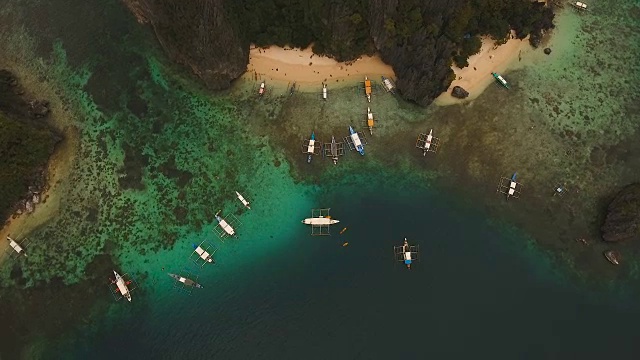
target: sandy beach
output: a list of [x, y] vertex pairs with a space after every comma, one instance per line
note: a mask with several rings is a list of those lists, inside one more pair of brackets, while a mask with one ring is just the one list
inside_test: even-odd
[[[351, 62], [338, 62], [332, 58], [315, 55], [310, 48], [304, 49], [272, 46], [268, 48], [259, 48], [253, 47], [250, 51], [250, 58], [247, 72], [243, 75], [243, 79], [251, 81], [263, 81], [278, 86], [287, 86], [295, 81], [299, 91], [317, 91], [323, 82], [340, 85], [345, 85], [360, 81], [367, 75], [376, 80], [380, 75], [395, 78], [394, 72], [390, 65], [385, 64], [378, 56], [363, 56]], [[494, 82], [491, 72], [502, 73], [511, 68], [521, 59], [522, 55], [531, 49], [528, 40], [510, 39], [504, 45], [496, 46], [493, 39], [486, 37], [482, 39], [482, 46], [480, 52], [468, 58], [469, 66], [462, 69], [453, 66], [456, 77], [446, 92], [442, 94], [435, 100], [435, 104], [442, 106], [456, 104], [475, 99], [490, 85]], [[451, 89], [456, 86], [460, 86], [470, 93], [469, 97], [463, 100], [455, 98], [450, 95]]]
[[[42, 201], [36, 205], [32, 213], [24, 213], [20, 215], [13, 215], [0, 229], [0, 254], [4, 253], [9, 246], [9, 242], [5, 240], [7, 236], [11, 236], [15, 240], [19, 241], [28, 236], [28, 234], [51, 219], [57, 213], [60, 206], [61, 196], [60, 188], [64, 185], [63, 179], [68, 175], [74, 160], [73, 150], [76, 145], [76, 140], [71, 131], [65, 132], [65, 140], [59, 144], [55, 151], [52, 155], [47, 166], [47, 185], [45, 189], [41, 194]], [[0, 258], [0, 264], [8, 257], [4, 256]]]
[[330, 84], [343, 83], [350, 83], [363, 80], [365, 75], [377, 81], [381, 75], [395, 78], [393, 69], [382, 61], [378, 56], [363, 56], [351, 62], [338, 62], [331, 58], [317, 55], [313, 53], [310, 47], [306, 49], [292, 48], [284, 48], [273, 46], [266, 48], [252, 48], [250, 52], [250, 58], [247, 72], [243, 76], [244, 80], [261, 81], [278, 85], [287, 85], [295, 81], [300, 91], [319, 91], [323, 82]]
[[[490, 85], [496, 82], [490, 73], [494, 72], [503, 73], [518, 63], [524, 53], [528, 52], [532, 48], [529, 44], [528, 37], [522, 40], [516, 39], [510, 39], [504, 45], [496, 46], [494, 40], [485, 36], [482, 40], [482, 46], [480, 52], [472, 56], [468, 60], [469, 66], [461, 69], [454, 65], [452, 68], [456, 75], [456, 80], [453, 81], [447, 91], [439, 96], [434, 102], [437, 105], [443, 106], [461, 103], [475, 99]], [[451, 90], [456, 86], [460, 86], [470, 93], [469, 97], [465, 99], [458, 99], [451, 96]]]
[[[63, 180], [69, 172], [73, 159], [74, 140], [66, 133], [66, 138], [58, 147], [49, 161], [47, 168], [48, 183], [46, 188], [41, 195], [42, 201], [36, 205], [32, 213], [24, 213], [20, 215], [15, 215], [10, 218], [0, 230], [0, 252], [4, 252], [9, 246], [9, 242], [5, 240], [9, 235], [15, 240], [20, 241], [27, 236], [32, 231], [44, 224], [56, 214], [60, 206], [60, 187], [63, 186]], [[0, 257], [0, 263], [8, 257]]]

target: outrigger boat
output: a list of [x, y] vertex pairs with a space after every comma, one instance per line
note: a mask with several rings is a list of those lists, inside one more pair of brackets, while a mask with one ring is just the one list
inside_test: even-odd
[[265, 83], [266, 82], [262, 81], [260, 86], [258, 94], [261, 96], [264, 95], [265, 91]]
[[313, 131], [310, 139], [308, 143], [307, 150], [308, 155], [307, 159], [307, 163], [311, 163], [312, 159], [312, 155], [314, 154], [315, 150], [315, 142], [316, 142], [315, 138], [315, 134]]
[[337, 164], [338, 160], [338, 148], [337, 143], [334, 136], [332, 136], [332, 140], [330, 150], [331, 150], [331, 154], [334, 165]]
[[326, 84], [323, 83], [322, 96], [323, 100], [327, 100], [327, 88]]
[[608, 261], [615, 265], [619, 265], [620, 261], [620, 255], [618, 251], [613, 250], [609, 250], [605, 252], [604, 251], [604, 255]]
[[330, 235], [330, 226], [339, 223], [339, 220], [333, 219], [330, 215], [330, 208], [324, 208], [320, 209], [311, 209], [311, 217], [302, 220], [302, 223], [311, 226], [311, 236], [324, 235]]
[[237, 197], [247, 209], [251, 209], [250, 207], [250, 203], [238, 192], [236, 190], [235, 194], [236, 192]]
[[517, 171], [516, 173], [515, 171], [511, 178], [508, 191], [506, 195], [507, 195], [507, 200], [508, 200], [510, 196], [514, 196], [516, 189], [517, 183], [516, 179], [517, 175]]
[[412, 261], [411, 251], [410, 250], [407, 238], [405, 238], [403, 244], [404, 262], [407, 268], [410, 269]]
[[114, 282], [116, 285], [121, 295], [124, 296], [130, 303], [132, 300], [131, 295], [126, 283], [122, 276], [121, 276], [114, 270], [113, 272], [115, 276], [115, 280]]
[[333, 219], [329, 216], [319, 216], [315, 217], [312, 217], [302, 220], [302, 223], [309, 225], [316, 226], [326, 226], [333, 225], [339, 223], [339, 220]]
[[214, 261], [212, 255], [207, 251], [200, 246], [195, 244], [192, 244], [195, 253], [203, 260], [209, 263], [213, 263]]
[[365, 92], [368, 102], [371, 102], [371, 98], [372, 90], [371, 80], [368, 79], [366, 75], [365, 77], [365, 83], [364, 81], [365, 87]]
[[373, 134], [374, 120], [372, 112], [371, 111], [369, 106], [367, 109], [367, 124], [370, 131], [371, 135]]
[[364, 146], [357, 132], [350, 126], [349, 125], [350, 136], [353, 142], [353, 144], [356, 150], [363, 156], [365, 155], [364, 148]]
[[168, 275], [179, 282], [180, 282], [187, 286], [191, 286], [197, 288], [203, 288], [203, 286], [190, 279], [181, 276], [176, 274], [168, 273]]
[[498, 73], [492, 72], [493, 77], [502, 85], [506, 88], [509, 89], [509, 86], [506, 80], [500, 75]]
[[17, 253], [16, 257], [22, 255], [26, 257], [27, 255], [23, 248], [22, 248], [18, 242], [11, 238], [11, 237], [8, 236], [6, 237], [9, 242], [10, 247]]
[[426, 155], [430, 148], [432, 143], [433, 136], [432, 131], [433, 133], [433, 129], [430, 129], [430, 131], [425, 140], [425, 143], [423, 151], [423, 156], [427, 156]]
[[392, 81], [384, 76], [382, 76], [382, 82], [385, 88], [388, 92], [394, 93], [395, 91], [395, 86]]
[[218, 221], [219, 225], [223, 230], [224, 232], [230, 236], [236, 236], [235, 230], [234, 229], [226, 220], [219, 216], [220, 211], [218, 211], [215, 215], [216, 220]]
[[576, 1], [574, 2], [570, 2], [571, 5], [575, 8], [579, 10], [587, 10], [587, 4], [586, 4], [582, 2]]
[[407, 238], [404, 238], [404, 242], [402, 246], [394, 246], [394, 253], [396, 261], [404, 263], [407, 269], [410, 269], [413, 262], [415, 261], [419, 261], [419, 245], [409, 245]]

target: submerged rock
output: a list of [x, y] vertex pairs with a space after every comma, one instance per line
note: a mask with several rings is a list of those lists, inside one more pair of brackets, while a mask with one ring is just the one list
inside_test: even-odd
[[552, 51], [550, 48], [545, 48], [544, 51], [545, 54], [549, 55]]
[[33, 117], [38, 118], [45, 117], [50, 111], [49, 106], [49, 102], [45, 100], [45, 101], [34, 100], [30, 102], [30, 113], [31, 113]]
[[469, 96], [469, 92], [466, 91], [466, 90], [459, 86], [455, 86], [452, 90], [451, 95], [454, 97], [458, 98], [463, 99]]
[[601, 228], [602, 236], [603, 240], [610, 242], [615, 242], [624, 241], [640, 237], [640, 183], [634, 183], [626, 187], [620, 191], [609, 205], [605, 221]]

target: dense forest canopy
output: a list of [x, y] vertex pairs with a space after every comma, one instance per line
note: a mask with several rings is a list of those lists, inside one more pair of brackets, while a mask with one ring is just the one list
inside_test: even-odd
[[6, 219], [13, 205], [27, 193], [29, 186], [34, 184], [34, 179], [40, 175], [47, 161], [56, 141], [49, 129], [45, 127], [36, 127], [8, 118], [0, 113], [0, 185], [0, 218]]
[[397, 89], [404, 99], [426, 106], [448, 88], [454, 76], [451, 65], [454, 60], [459, 66], [466, 66], [468, 57], [480, 49], [479, 35], [490, 35], [499, 42], [509, 36], [509, 31], [513, 29], [521, 39], [531, 34], [532, 45], [539, 42], [542, 31], [552, 27], [553, 14], [550, 8], [530, 0], [192, 0], [186, 1], [164, 0], [122, 0], [141, 23], [151, 23], [162, 46], [173, 60], [186, 66], [212, 89], [228, 88], [232, 82], [246, 71], [249, 60], [249, 45], [254, 44], [261, 47], [273, 45], [305, 48], [312, 45], [314, 53], [330, 56], [339, 61], [352, 61], [364, 54], [379, 54], [383, 61], [392, 66], [396, 76]]
[[542, 29], [551, 27], [552, 12], [541, 3], [524, 0], [464, 0], [447, 2], [440, 4], [436, 1], [412, 0], [390, 1], [381, 6], [373, 7], [380, 1], [358, 0], [228, 0], [225, 4], [226, 12], [233, 18], [238, 32], [246, 43], [253, 43], [259, 46], [271, 45], [300, 47], [304, 48], [312, 44], [314, 52], [332, 56], [339, 60], [352, 60], [365, 53], [371, 53], [376, 50], [373, 40], [378, 34], [373, 31], [369, 19], [376, 16], [375, 11], [395, 5], [393, 12], [384, 11], [384, 30], [388, 36], [387, 46], [411, 46], [412, 35], [424, 30], [429, 37], [445, 37], [457, 46], [457, 51], [451, 55], [456, 57], [458, 63], [464, 64], [468, 56], [478, 52], [480, 45], [477, 35], [488, 35], [499, 41], [507, 37], [512, 28], [520, 39], [532, 33], [537, 36]]

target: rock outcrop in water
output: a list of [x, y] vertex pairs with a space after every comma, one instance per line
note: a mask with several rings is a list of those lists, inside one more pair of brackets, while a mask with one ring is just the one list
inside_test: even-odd
[[605, 241], [612, 242], [616, 242], [640, 238], [640, 183], [634, 183], [621, 190], [609, 204], [605, 221], [601, 229], [602, 233], [602, 237]]
[[122, 0], [140, 22], [151, 24], [161, 45], [172, 59], [187, 66], [212, 89], [222, 89], [230, 86], [231, 81], [243, 74], [248, 63], [249, 44], [306, 47], [312, 44], [314, 53], [331, 56], [340, 61], [353, 60], [363, 54], [379, 53], [383, 60], [392, 66], [397, 77], [396, 86], [402, 98], [427, 106], [448, 87], [455, 76], [451, 68], [452, 58], [465, 59], [475, 51], [478, 43], [476, 36], [485, 34], [498, 38], [507, 36], [510, 26], [521, 39], [530, 34], [539, 40], [543, 30], [553, 27], [551, 10], [528, 0], [480, 1], [460, 0], [447, 1], [441, 0], [346, 0], [335, 2], [320, 0], [292, 1], [266, 0]]

